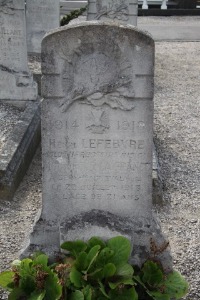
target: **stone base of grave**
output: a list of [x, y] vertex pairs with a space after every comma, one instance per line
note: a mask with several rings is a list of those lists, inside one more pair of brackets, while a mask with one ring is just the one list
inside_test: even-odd
[[31, 101], [26, 103], [26, 107], [19, 121], [15, 126], [2, 150], [0, 154], [0, 199], [11, 199], [18, 186], [22, 179], [30, 163], [40, 141], [40, 101]]
[[60, 224], [59, 227], [54, 223], [46, 222], [41, 219], [37, 221], [29, 240], [26, 248], [22, 252], [22, 257], [26, 257], [38, 250], [43, 251], [51, 257], [58, 255], [59, 251], [59, 246], [65, 241], [80, 239], [87, 241], [93, 236], [97, 236], [105, 240], [109, 239], [116, 236], [124, 236], [130, 240], [132, 245], [132, 252], [130, 262], [133, 265], [141, 266], [147, 259], [151, 259], [160, 262], [167, 273], [172, 269], [172, 256], [171, 258], [169, 243], [166, 237], [162, 234], [160, 226], [154, 217], [146, 218], [138, 217], [137, 219], [123, 218], [108, 212], [97, 210], [91, 210], [90, 212], [82, 213]]
[[4, 100], [8, 100], [14, 97], [13, 100], [13, 104], [18, 102], [19, 101], [36, 100], [38, 95], [37, 90], [37, 83], [33, 81], [33, 76], [28, 72], [19, 73], [14, 70], [8, 68], [1, 65], [0, 70], [0, 74], [2, 78], [1, 81], [1, 85], [5, 88], [0, 90], [0, 99]]

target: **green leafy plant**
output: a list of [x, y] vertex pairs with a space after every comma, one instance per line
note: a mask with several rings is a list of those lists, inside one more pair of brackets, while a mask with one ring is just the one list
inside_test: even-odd
[[79, 17], [81, 15], [87, 10], [87, 6], [84, 7], [76, 10], [71, 11], [69, 14], [68, 14], [63, 17], [60, 21], [60, 26], [62, 26], [66, 25], [72, 20]]
[[187, 293], [188, 285], [184, 278], [177, 272], [172, 272], [168, 274], [164, 274], [162, 267], [158, 264], [150, 260], [146, 262], [140, 270], [134, 271], [133, 267], [128, 263], [131, 252], [131, 246], [129, 240], [123, 237], [119, 236], [111, 239], [105, 242], [96, 237], [91, 238], [87, 243], [81, 240], [65, 242], [60, 247], [67, 252], [62, 258], [61, 261], [52, 265], [48, 265], [48, 255], [37, 253], [31, 258], [14, 261], [12, 267], [12, 271], [5, 271], [0, 274], [0, 286], [10, 291], [9, 300], [62, 300], [108, 300], [141, 300], [145, 299], [164, 300], [179, 299]]

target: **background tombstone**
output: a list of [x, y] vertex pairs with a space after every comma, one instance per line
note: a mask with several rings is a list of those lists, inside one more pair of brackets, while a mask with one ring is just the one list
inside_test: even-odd
[[[3, 1], [1, 0], [0, 3], [0, 100], [8, 100], [12, 102], [15, 100], [35, 100], [37, 97], [37, 86], [32, 77], [28, 68], [27, 55], [26, 37], [25, 16], [25, 5], [24, 0], [7, 0]], [[14, 102], [16, 105], [17, 101]]]
[[109, 20], [118, 21], [125, 24], [130, 24], [135, 26], [137, 25], [138, 5], [138, 0], [88, 0], [88, 12], [87, 19], [90, 20]]
[[[66, 240], [81, 238], [86, 240], [95, 235], [104, 238], [108, 238], [118, 235], [124, 235], [132, 241], [133, 249], [132, 263], [141, 264], [151, 254], [151, 243], [161, 246], [166, 245], [160, 229], [152, 215], [152, 148], [153, 100], [154, 42], [149, 36], [132, 27], [106, 22], [93, 21], [82, 23], [76, 26], [67, 26], [53, 32], [45, 37], [42, 44], [43, 101], [42, 115], [43, 204], [41, 217], [35, 226], [29, 242], [24, 254], [37, 249], [52, 253], [59, 250], [59, 244]], [[161, 260], [167, 260], [166, 265], [170, 266], [169, 252], [163, 251]]]
[[41, 53], [41, 43], [43, 38], [46, 33], [52, 29], [59, 27], [60, 11], [60, 0], [26, 0], [26, 13], [27, 35], [27, 45], [29, 53]]

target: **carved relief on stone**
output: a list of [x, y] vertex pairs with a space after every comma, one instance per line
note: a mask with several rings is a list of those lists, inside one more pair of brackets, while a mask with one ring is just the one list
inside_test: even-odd
[[[62, 76], [62, 84], [65, 96], [65, 100], [61, 104], [62, 110], [64, 113], [73, 102], [81, 100], [81, 103], [98, 107], [100, 107], [105, 104], [113, 108], [118, 108], [122, 110], [131, 110], [134, 108], [133, 99], [135, 97], [133, 85], [133, 69], [132, 62], [127, 57], [123, 57], [121, 49], [123, 45], [118, 44], [112, 39], [111, 43], [108, 39], [105, 44], [103, 40], [102, 41], [100, 36], [98, 41], [99, 45], [96, 44], [96, 51], [93, 50], [93, 45], [87, 42], [88, 49], [86, 51], [86, 44], [83, 43], [79, 44], [73, 54], [70, 54], [70, 49], [67, 47], [66, 49], [62, 48], [60, 50], [60, 58], [64, 60], [63, 66], [65, 66]], [[118, 63], [111, 57], [120, 57]]]
[[110, 19], [116, 19], [122, 21], [128, 21], [129, 17], [129, 8], [126, 0], [97, 0], [96, 5], [97, 9], [97, 13], [96, 18], [97, 20], [103, 18], [101, 17], [106, 17]]
[[14, 10], [14, 5], [13, 0], [0, 0], [0, 12], [2, 12], [6, 14], [14, 14], [13, 8]]

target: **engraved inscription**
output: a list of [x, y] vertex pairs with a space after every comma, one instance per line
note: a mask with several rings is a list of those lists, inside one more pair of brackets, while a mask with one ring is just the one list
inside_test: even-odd
[[[113, 206], [116, 201], [120, 203], [121, 207], [142, 201], [147, 192], [143, 178], [151, 174], [151, 166], [146, 155], [146, 149], [149, 147], [145, 114], [138, 114], [138, 104], [134, 103], [134, 110], [128, 111], [124, 111], [120, 109], [113, 109], [104, 104], [100, 107], [96, 107], [92, 105], [84, 105], [80, 101], [74, 103], [62, 117], [61, 121], [53, 115], [45, 125], [54, 134], [52, 138], [45, 137], [47, 148], [43, 152], [44, 159], [48, 161], [46, 169], [47, 172], [45, 178], [47, 184], [51, 183], [52, 189], [52, 195], [60, 199], [66, 209], [70, 210], [67, 204], [71, 203], [72, 210], [81, 205], [87, 200], [93, 208], [103, 209], [107, 206]], [[59, 114], [62, 108], [58, 107]]]

